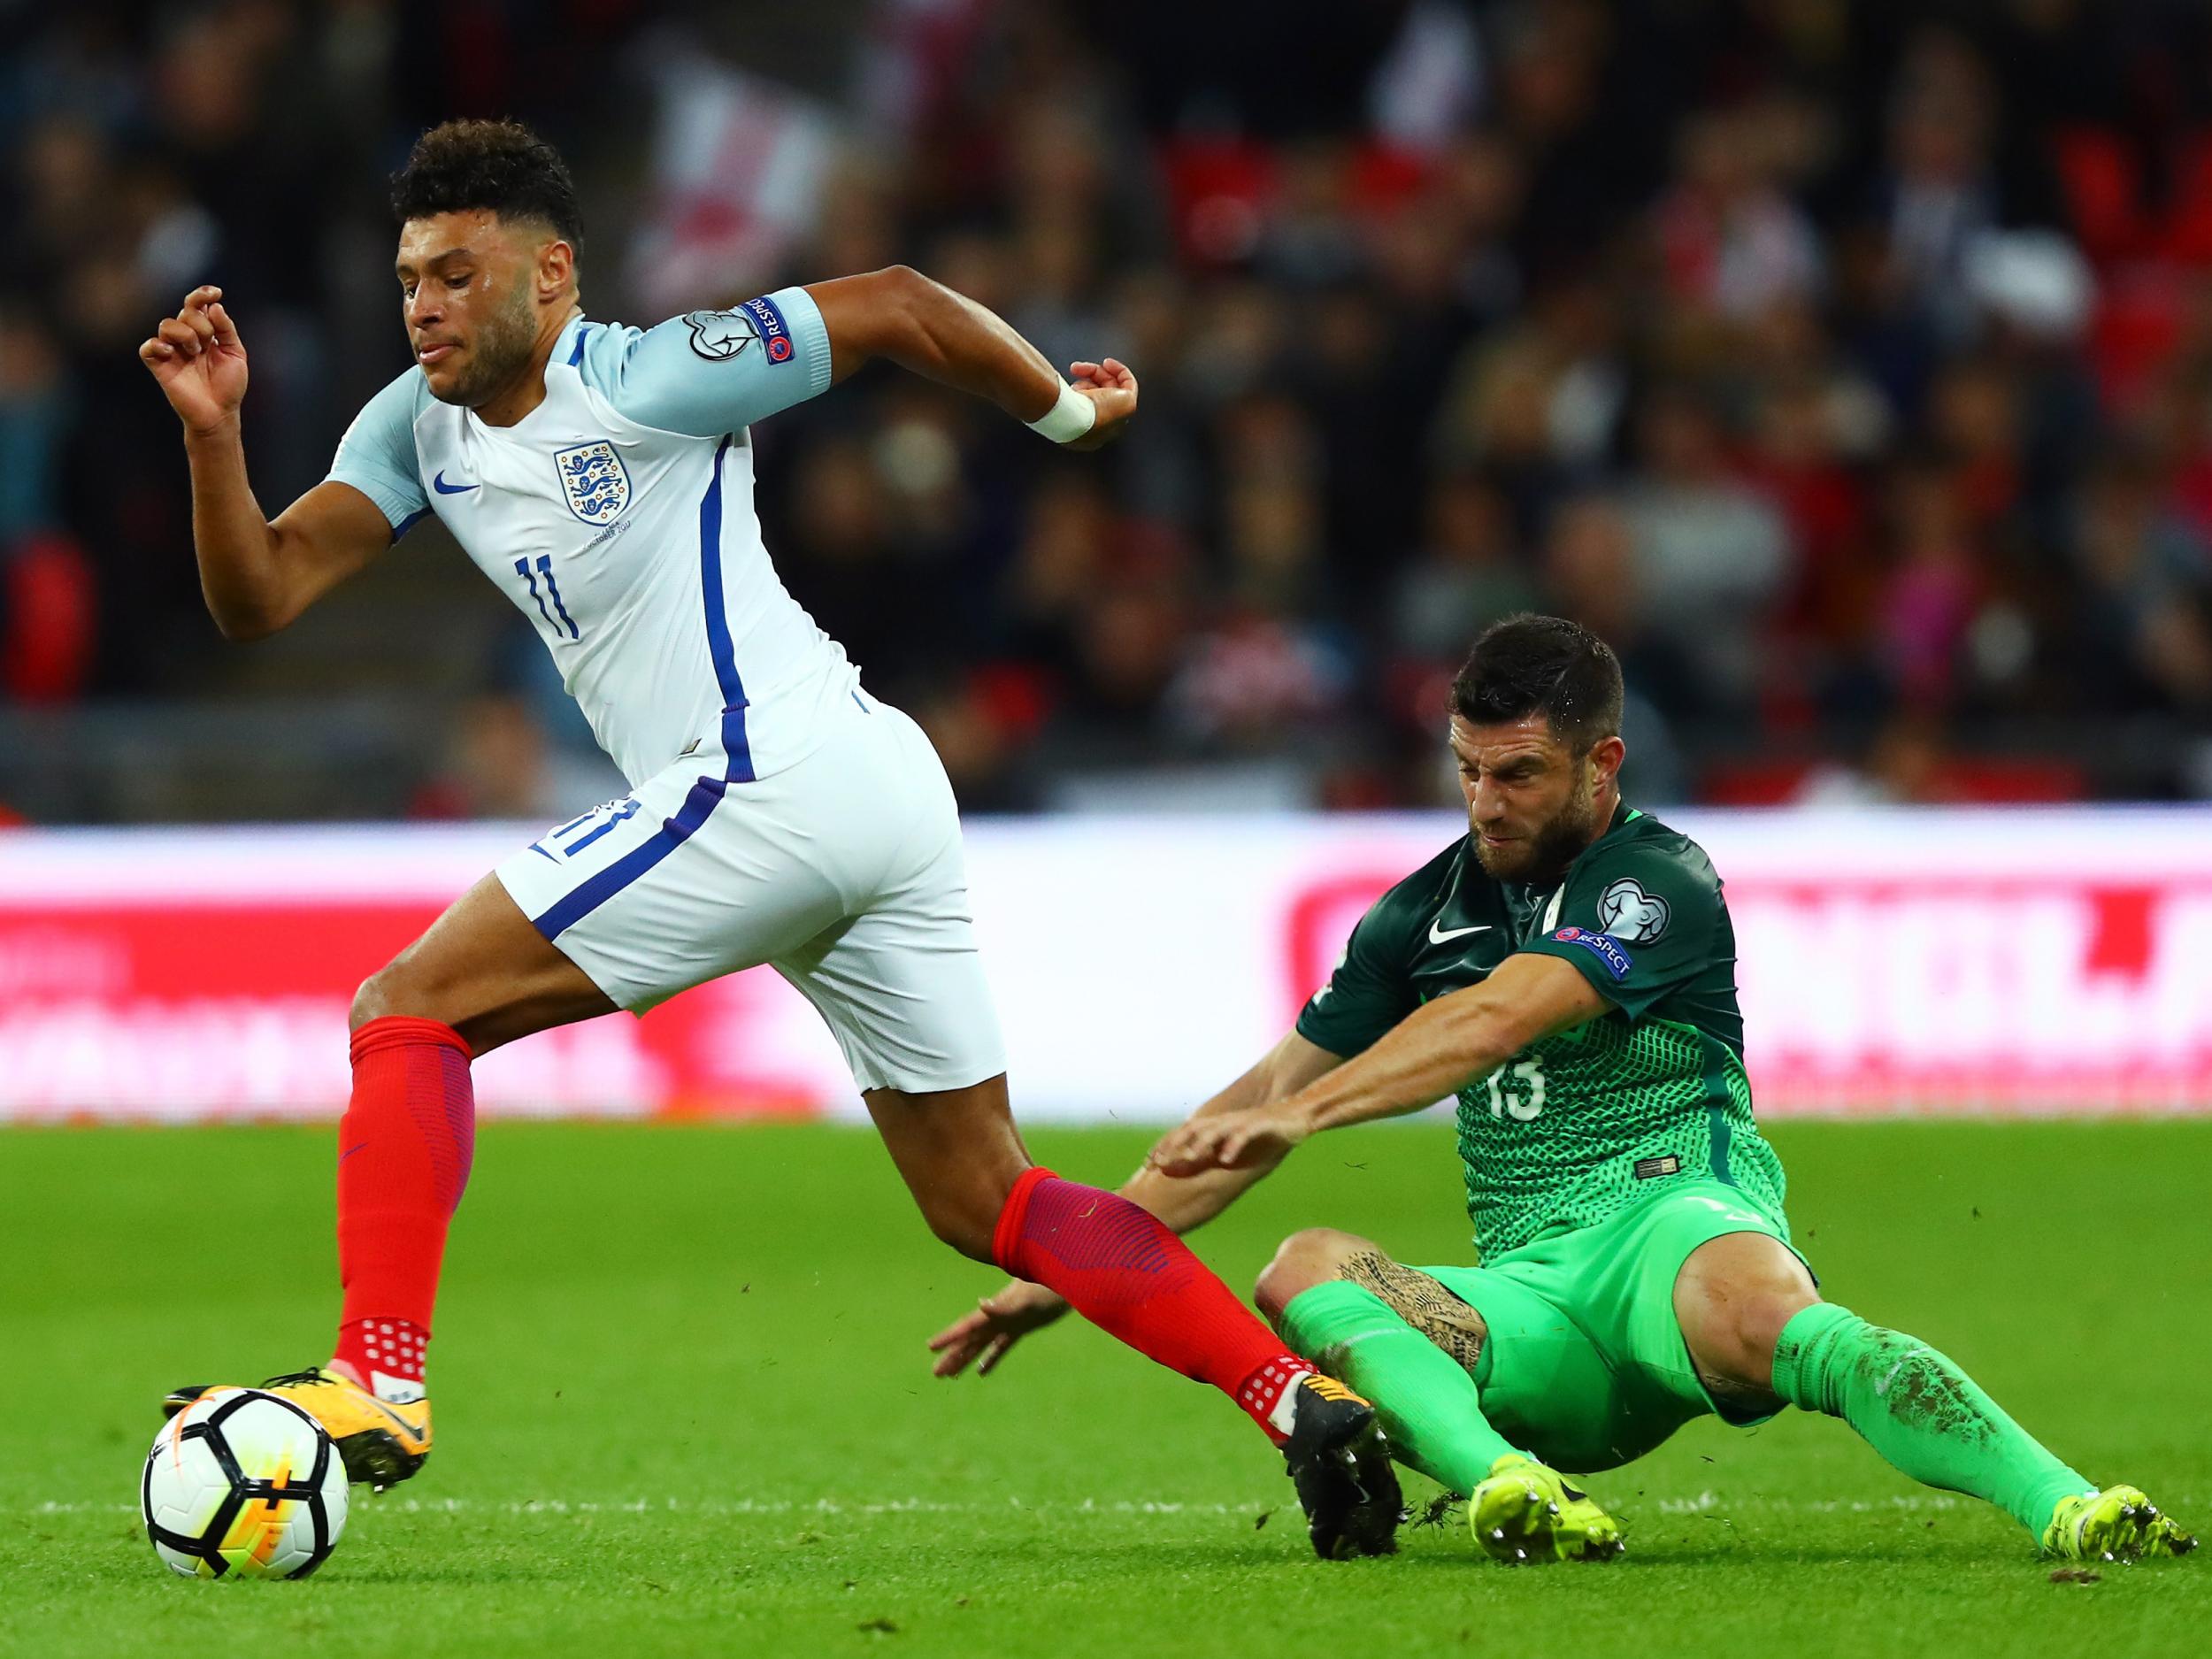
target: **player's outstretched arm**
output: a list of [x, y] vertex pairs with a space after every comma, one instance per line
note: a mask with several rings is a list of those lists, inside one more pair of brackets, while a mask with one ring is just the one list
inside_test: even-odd
[[1149, 1156], [1149, 1167], [1165, 1177], [1211, 1179], [1217, 1170], [1271, 1169], [1294, 1147], [1317, 1131], [1419, 1110], [1503, 1064], [1534, 1041], [1595, 1018], [1610, 1005], [1571, 964], [1555, 957], [1525, 952], [1509, 957], [1482, 983], [1438, 998], [1409, 1016], [1365, 1051], [1287, 1098], [1241, 1111], [1194, 1118], [1163, 1139]]
[[250, 490], [238, 414], [248, 383], [247, 353], [214, 286], [192, 290], [176, 315], [163, 320], [138, 352], [181, 420], [192, 480], [195, 545], [206, 603], [219, 629], [231, 640], [259, 638], [286, 626], [323, 593], [368, 562], [390, 541], [390, 526], [374, 502], [350, 486], [327, 481], [309, 491], [273, 523], [267, 520]]
[[[1021, 1337], [1056, 1320], [1068, 1310], [1064, 1300], [1041, 1286], [1014, 1279], [931, 1339], [928, 1346], [938, 1356], [933, 1371], [940, 1377], [956, 1376], [974, 1362], [979, 1374], [988, 1374]], [[1264, 1176], [1267, 1168], [1214, 1169], [1191, 1179], [1171, 1179], [1147, 1164], [1119, 1187], [1119, 1194], [1146, 1209], [1179, 1235], [1210, 1221]], [[1245, 1073], [1193, 1112], [1191, 1121], [1245, 1112], [1296, 1094], [1340, 1064], [1340, 1056], [1313, 1044], [1294, 1030]]]
[[[1193, 1112], [1184, 1127], [1238, 1121], [1294, 1098], [1340, 1068], [1344, 1060], [1292, 1030], [1248, 1072]], [[1170, 1177], [1148, 1160], [1120, 1189], [1123, 1195], [1141, 1205], [1179, 1234], [1190, 1232], [1217, 1216], [1272, 1169], [1272, 1162], [1255, 1162], [1233, 1167], [1219, 1166], [1180, 1179]]]
[[995, 313], [908, 266], [899, 266], [808, 286], [820, 313], [831, 343], [833, 379], [841, 380], [879, 357], [993, 403], [1071, 449], [1091, 449], [1110, 442], [1135, 412], [1139, 388], [1133, 373], [1117, 359], [1073, 363], [1065, 384], [1042, 354]]

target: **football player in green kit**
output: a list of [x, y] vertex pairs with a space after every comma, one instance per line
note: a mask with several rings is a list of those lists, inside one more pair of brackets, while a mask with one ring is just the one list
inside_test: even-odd
[[[1620, 800], [1622, 677], [1611, 649], [1572, 622], [1525, 615], [1486, 630], [1454, 685], [1450, 731], [1471, 831], [1379, 899], [1356, 927], [1342, 961], [1280, 1044], [1160, 1143], [1123, 1193], [1181, 1233], [1213, 1217], [1316, 1131], [1414, 1111], [1456, 1093], [1461, 1158], [1482, 1265], [1406, 1267], [1374, 1241], [1328, 1228], [1294, 1234], [1261, 1276], [1256, 1299], [1291, 1345], [1376, 1402], [1396, 1455], [1467, 1499], [1476, 1541], [1499, 1560], [1606, 1559], [1622, 1548], [1617, 1523], [1565, 1477], [1627, 1463], [1705, 1413], [1748, 1427], [1789, 1405], [1841, 1417], [1902, 1473], [1998, 1503], [2056, 1555], [2078, 1560], [2184, 1553], [2194, 1541], [2132, 1486], [2098, 1488], [2037, 1442], [1941, 1352], [1823, 1300], [1788, 1232], [1780, 1162], [1754, 1125], [1734, 980], [1735, 943], [1719, 878], [1698, 845]], [[1048, 1291], [1016, 1284], [933, 1340], [945, 1376], [980, 1356], [987, 1370], [1018, 1338], [1061, 1310]]]

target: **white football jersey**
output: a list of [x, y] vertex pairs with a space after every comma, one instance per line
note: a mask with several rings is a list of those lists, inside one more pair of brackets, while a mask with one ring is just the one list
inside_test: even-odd
[[574, 318], [561, 333], [547, 366], [544, 402], [512, 426], [488, 426], [473, 411], [434, 399], [419, 368], [410, 368], [366, 404], [341, 442], [330, 477], [364, 491], [384, 512], [396, 536], [431, 511], [538, 631], [603, 748], [637, 786], [708, 737], [719, 740], [733, 782], [766, 777], [802, 759], [816, 743], [827, 715], [854, 696], [858, 675], [843, 651], [787, 594], [768, 558], [754, 510], [750, 424], [826, 389], [832, 375], [829, 340], [818, 310], [803, 289], [792, 287], [726, 311], [695, 311], [647, 330]]

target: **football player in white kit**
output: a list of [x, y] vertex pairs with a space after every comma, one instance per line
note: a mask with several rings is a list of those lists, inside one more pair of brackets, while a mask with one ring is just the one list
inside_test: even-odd
[[1099, 1325], [1164, 1364], [1223, 1388], [1281, 1446], [1324, 1555], [1390, 1548], [1400, 1499], [1371, 1409], [1296, 1356], [1146, 1210], [1032, 1165], [1010, 1116], [1001, 1037], [972, 938], [955, 798], [920, 728], [868, 693], [845, 654], [784, 591], [752, 511], [751, 426], [880, 357], [991, 402], [1056, 442], [1083, 449], [1106, 442], [1136, 410], [1136, 380], [1114, 360], [1071, 365], [1072, 386], [996, 316], [903, 266], [794, 288], [641, 329], [587, 319], [578, 295], [579, 213], [567, 169], [550, 148], [512, 122], [452, 122], [426, 134], [395, 183], [398, 280], [415, 363], [368, 403], [345, 435], [329, 477], [271, 521], [250, 493], [239, 426], [247, 357], [217, 288], [197, 288], [140, 350], [185, 426], [198, 562], [209, 609], [229, 638], [272, 634], [431, 512], [535, 627], [632, 793], [549, 830], [511, 856], [361, 987], [351, 1010], [353, 1095], [340, 1128], [337, 1214], [344, 1308], [329, 1364], [271, 1380], [329, 1426], [355, 1479], [387, 1486], [419, 1468], [432, 1438], [423, 1365], [446, 1233], [473, 1153], [470, 1059], [532, 1033], [620, 1009], [641, 1010], [702, 980], [767, 962], [799, 988], [830, 1025], [893, 1158], [937, 1236], [964, 1254], [1052, 1287]]

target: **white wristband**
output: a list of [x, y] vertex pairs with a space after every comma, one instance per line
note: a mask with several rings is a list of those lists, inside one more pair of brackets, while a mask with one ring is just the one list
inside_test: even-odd
[[1095, 424], [1097, 405], [1062, 380], [1056, 402], [1041, 418], [1025, 423], [1033, 430], [1058, 444], [1066, 444], [1087, 434]]

